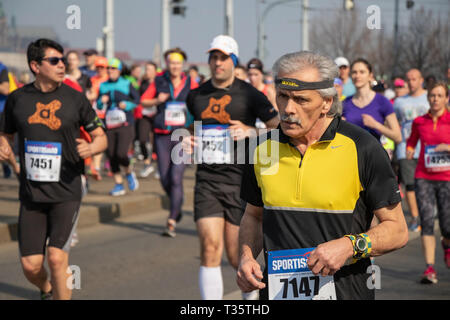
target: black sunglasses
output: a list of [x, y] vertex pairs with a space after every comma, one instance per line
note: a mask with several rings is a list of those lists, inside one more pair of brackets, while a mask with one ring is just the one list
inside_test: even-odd
[[67, 63], [67, 59], [64, 57], [49, 57], [48, 58], [44, 58], [40, 59], [43, 60], [48, 61], [51, 65], [55, 66], [56, 65], [61, 61], [66, 65]]

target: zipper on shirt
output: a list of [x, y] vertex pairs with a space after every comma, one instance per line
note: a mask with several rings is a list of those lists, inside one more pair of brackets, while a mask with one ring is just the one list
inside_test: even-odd
[[302, 186], [302, 177], [303, 175], [302, 164], [306, 155], [306, 151], [305, 150], [305, 154], [302, 155], [300, 152], [300, 162], [297, 171], [297, 175], [296, 192], [296, 196], [295, 194], [296, 200], [300, 201], [302, 197], [301, 198]]

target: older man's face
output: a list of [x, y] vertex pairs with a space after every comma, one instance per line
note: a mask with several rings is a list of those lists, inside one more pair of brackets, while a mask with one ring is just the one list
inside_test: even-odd
[[[324, 100], [316, 90], [303, 90], [299, 91], [283, 90], [277, 87], [276, 103], [279, 108], [281, 128], [285, 134], [293, 138], [300, 138], [309, 132], [313, 127], [322, 114], [326, 114], [329, 110], [333, 100]], [[302, 70], [298, 72], [287, 74], [282, 73], [278, 74], [278, 78], [292, 78], [307, 82], [313, 82], [320, 81], [318, 71], [313, 68]]]

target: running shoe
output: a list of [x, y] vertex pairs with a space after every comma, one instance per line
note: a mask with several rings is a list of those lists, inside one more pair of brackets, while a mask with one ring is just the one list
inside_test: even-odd
[[444, 252], [444, 260], [447, 267], [448, 268], [450, 268], [450, 247], [449, 247], [445, 245], [443, 240], [441, 241]]
[[91, 168], [91, 173], [90, 173], [93, 178], [97, 181], [98, 181], [102, 180], [101, 173], [100, 174], [100, 169], [95, 168]]
[[51, 291], [47, 293], [46, 293], [42, 291], [40, 291], [40, 299], [43, 300], [52, 300], [52, 291]]
[[163, 233], [162, 232], [162, 236], [171, 237], [171, 238], [175, 238], [176, 236], [175, 228], [176, 224], [168, 222], [166, 227]]
[[175, 238], [176, 236], [176, 234], [175, 229], [172, 230], [167, 227], [164, 231], [162, 235], [168, 237]]
[[410, 224], [408, 228], [410, 230], [408, 231], [415, 232], [419, 232], [421, 229], [421, 227], [418, 221], [417, 220], [413, 220]]
[[123, 184], [115, 184], [114, 188], [109, 192], [110, 195], [115, 196], [120, 196], [125, 194], [126, 193]]
[[422, 284], [435, 284], [438, 282], [437, 277], [436, 271], [434, 269], [432, 265], [428, 266], [424, 273], [423, 273], [421, 281]]
[[126, 175], [128, 186], [129, 190], [132, 191], [136, 191], [139, 187], [139, 182], [134, 172], [131, 173]]
[[154, 170], [154, 167], [150, 165], [145, 165], [143, 169], [140, 172], [140, 176], [141, 178], [145, 178], [149, 176]]

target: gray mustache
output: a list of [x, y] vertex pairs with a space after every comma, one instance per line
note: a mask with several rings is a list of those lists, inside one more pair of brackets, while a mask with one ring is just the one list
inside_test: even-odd
[[301, 122], [300, 119], [297, 118], [291, 115], [281, 114], [280, 119], [283, 121], [285, 121], [299, 124], [300, 126]]

